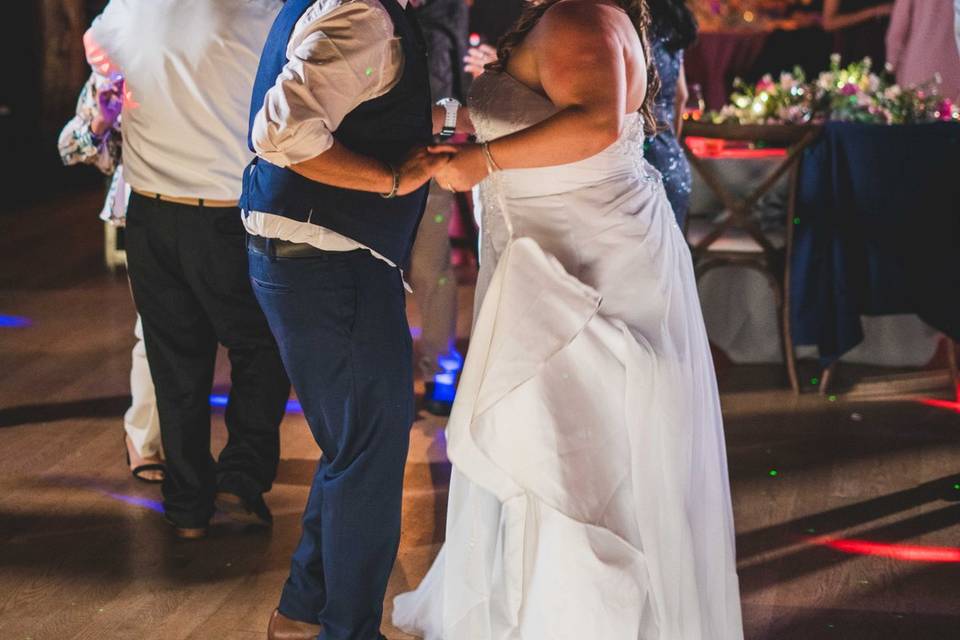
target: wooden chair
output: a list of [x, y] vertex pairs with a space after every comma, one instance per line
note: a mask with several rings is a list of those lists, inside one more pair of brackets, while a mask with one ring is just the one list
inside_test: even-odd
[[126, 269], [126, 254], [123, 242], [123, 229], [112, 224], [108, 223], [103, 223], [104, 229], [104, 258], [106, 267], [111, 273], [115, 274], [121, 269]]
[[[800, 161], [803, 153], [819, 136], [821, 127], [809, 125], [730, 125], [688, 121], [683, 124], [683, 145], [691, 166], [721, 201], [725, 209], [725, 217], [702, 232], [688, 228], [686, 232], [693, 256], [698, 280], [710, 270], [724, 266], [740, 266], [756, 270], [768, 280], [775, 294], [785, 364], [791, 388], [798, 394], [800, 389], [795, 352], [790, 329], [789, 271]], [[736, 197], [716, 174], [711, 166], [694, 152], [689, 143], [691, 138], [702, 138], [764, 143], [785, 148], [786, 154], [773, 170], [744, 198]], [[786, 235], [781, 246], [763, 231], [752, 214], [761, 199], [772, 191], [781, 179], [789, 174], [788, 204], [785, 219]]]

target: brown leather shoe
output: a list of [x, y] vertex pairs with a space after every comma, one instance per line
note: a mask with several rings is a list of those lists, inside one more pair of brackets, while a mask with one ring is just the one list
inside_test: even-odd
[[194, 528], [186, 527], [182, 527], [165, 515], [164, 514], [164, 519], [169, 526], [173, 529], [174, 536], [178, 539], [183, 540], [199, 540], [207, 537], [209, 531], [209, 527], [200, 527]]
[[183, 540], [199, 540], [205, 538], [208, 534], [208, 528], [188, 528], [174, 527], [174, 534], [176, 538]]
[[283, 615], [276, 609], [272, 615], [268, 627], [267, 640], [315, 640], [322, 630], [322, 626], [294, 620]]

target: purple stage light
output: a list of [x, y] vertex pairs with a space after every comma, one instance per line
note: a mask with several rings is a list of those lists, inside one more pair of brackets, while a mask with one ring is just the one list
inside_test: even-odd
[[434, 380], [433, 400], [444, 402], [453, 402], [456, 392], [456, 373], [442, 373], [435, 375]]
[[463, 364], [463, 356], [455, 349], [451, 349], [448, 354], [439, 358], [439, 366], [447, 373], [455, 373], [461, 371]]
[[164, 509], [162, 503], [158, 501], [140, 497], [110, 492], [103, 492], [103, 494], [114, 499], [125, 503], [134, 506], [146, 508], [160, 513], [164, 513]]

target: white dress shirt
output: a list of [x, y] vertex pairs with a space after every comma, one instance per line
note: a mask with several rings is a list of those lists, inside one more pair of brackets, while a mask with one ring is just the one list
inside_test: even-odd
[[234, 201], [241, 195], [243, 170], [253, 157], [247, 146], [250, 96], [263, 45], [283, 2], [276, 0], [112, 0], [84, 37], [90, 63], [102, 74], [123, 73], [127, 92], [122, 118], [124, 177], [134, 189], [172, 196]]
[[[386, 94], [399, 82], [403, 67], [403, 53], [390, 16], [379, 0], [317, 0], [302, 16], [295, 27], [287, 47], [287, 63], [273, 87], [267, 91], [264, 104], [254, 120], [252, 139], [258, 156], [275, 165], [284, 167], [311, 159], [328, 150], [334, 143], [333, 134], [347, 115], [362, 103]], [[331, 230], [311, 223], [300, 222], [266, 212], [245, 212], [245, 226], [249, 234], [307, 244], [326, 251], [344, 251], [367, 249], [376, 257], [396, 267], [391, 261], [353, 240]], [[400, 0], [401, 6], [406, 7], [407, 0]]]

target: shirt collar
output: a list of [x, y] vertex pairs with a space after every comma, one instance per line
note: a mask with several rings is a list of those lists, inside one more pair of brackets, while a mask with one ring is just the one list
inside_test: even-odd
[[402, 9], [406, 9], [409, 3], [409, 0], [397, 0], [398, 4], [400, 5]]

